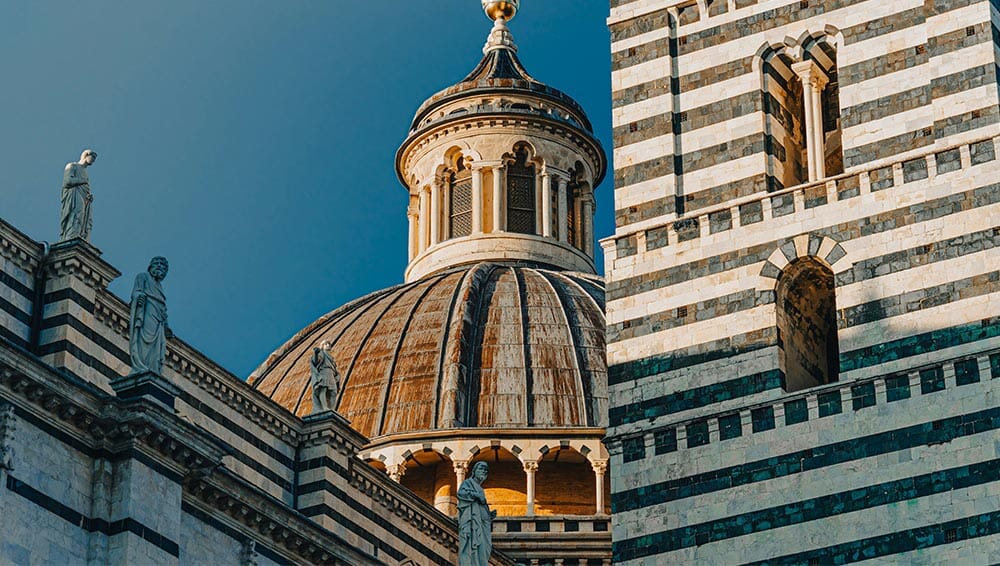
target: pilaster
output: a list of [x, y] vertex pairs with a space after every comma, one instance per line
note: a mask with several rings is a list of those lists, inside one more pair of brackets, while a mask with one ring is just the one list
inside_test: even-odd
[[45, 277], [41, 325], [36, 352], [45, 362], [105, 389], [110, 390], [108, 375], [116, 372], [107, 351], [99, 345], [100, 341], [93, 330], [99, 326], [94, 319], [94, 310], [97, 294], [107, 289], [107, 284], [122, 274], [102, 259], [100, 250], [84, 240], [76, 239], [52, 245], [42, 270]]
[[358, 463], [354, 457], [367, 440], [351, 428], [348, 421], [337, 412], [327, 411], [304, 417], [303, 439], [300, 445], [296, 465], [298, 471], [295, 508], [321, 526], [335, 533], [357, 548], [370, 553], [374, 550], [370, 543], [345, 527], [351, 518], [344, 516], [351, 514], [343, 494], [353, 490], [350, 481], [350, 469]]

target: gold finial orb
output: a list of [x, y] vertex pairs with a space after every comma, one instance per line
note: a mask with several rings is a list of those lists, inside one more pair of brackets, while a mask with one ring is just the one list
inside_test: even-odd
[[488, 17], [493, 21], [495, 21], [502, 18], [505, 22], [509, 22], [515, 15], [517, 11], [519, 2], [518, 0], [481, 0], [482, 6]]

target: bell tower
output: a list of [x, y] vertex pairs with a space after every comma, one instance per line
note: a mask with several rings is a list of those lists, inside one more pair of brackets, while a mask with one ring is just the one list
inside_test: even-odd
[[521, 261], [586, 273], [594, 273], [593, 190], [606, 173], [606, 162], [603, 151], [581, 106], [569, 96], [532, 78], [520, 63], [508, 23], [517, 13], [518, 1], [483, 1], [484, 10], [494, 23], [483, 49], [483, 58], [473, 71], [460, 82], [431, 96], [417, 111], [408, 134], [396, 155], [396, 174], [409, 193], [409, 228], [407, 281], [412, 281], [453, 266], [482, 261]]
[[999, 481], [982, 470], [996, 469], [1000, 364], [1000, 95], [997, 84], [997, 9], [985, 0], [949, 1], [800, 0], [613, 0], [610, 19], [615, 173], [616, 233], [605, 241], [609, 424], [605, 441], [611, 454], [614, 563], [767, 563], [832, 564], [874, 559], [903, 563], [995, 562], [1000, 541]]

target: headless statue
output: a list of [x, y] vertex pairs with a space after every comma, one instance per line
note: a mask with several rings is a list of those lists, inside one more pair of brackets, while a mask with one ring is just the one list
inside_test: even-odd
[[328, 411], [333, 411], [338, 393], [340, 382], [340, 376], [335, 363], [329, 352], [331, 345], [327, 342], [323, 342], [320, 347], [314, 347], [310, 362], [310, 380], [312, 388], [313, 414]]

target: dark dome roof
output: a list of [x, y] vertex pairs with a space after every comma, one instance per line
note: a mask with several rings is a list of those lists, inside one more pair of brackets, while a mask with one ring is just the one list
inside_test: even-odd
[[607, 405], [603, 281], [595, 276], [547, 269], [538, 265], [481, 263], [452, 270], [370, 294], [331, 312], [299, 332], [265, 361], [249, 379], [254, 387], [301, 417], [311, 411], [309, 356], [313, 347], [329, 340], [340, 373], [342, 386], [336, 409], [352, 422], [353, 428], [370, 437], [418, 431], [464, 427], [552, 428], [604, 426], [600, 421]]
[[559, 90], [538, 81], [529, 75], [511, 48], [496, 48], [487, 52], [476, 67], [462, 81], [435, 94], [425, 101], [418, 109], [411, 125], [411, 132], [417, 130], [425, 117], [436, 108], [455, 99], [484, 94], [516, 93], [537, 96], [559, 104], [572, 113], [577, 126], [592, 134], [592, 127], [582, 107], [572, 98]]

